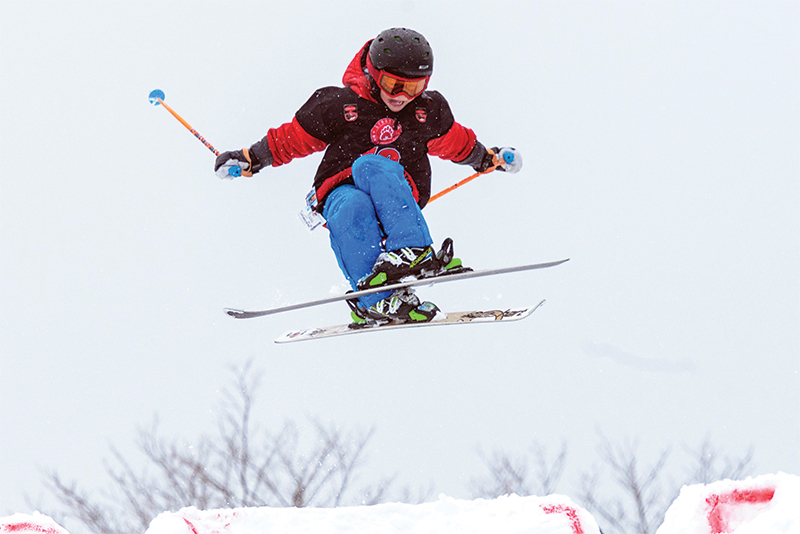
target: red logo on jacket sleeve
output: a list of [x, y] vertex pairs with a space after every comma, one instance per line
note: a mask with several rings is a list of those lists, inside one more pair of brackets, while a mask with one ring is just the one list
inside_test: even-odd
[[353, 122], [357, 120], [358, 116], [358, 108], [356, 104], [345, 104], [343, 108], [344, 116], [345, 120], [349, 122]]
[[415, 116], [419, 123], [425, 123], [427, 119], [427, 112], [425, 108], [416, 108], [415, 112]]
[[372, 142], [377, 145], [385, 145], [390, 144], [397, 140], [402, 132], [402, 129], [400, 123], [394, 119], [389, 118], [385, 118], [378, 121], [372, 128], [370, 134]]

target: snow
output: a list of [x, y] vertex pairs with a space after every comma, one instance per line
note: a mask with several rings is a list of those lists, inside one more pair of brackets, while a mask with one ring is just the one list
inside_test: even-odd
[[223, 532], [231, 534], [280, 533], [367, 533], [371, 534], [405, 532], [424, 533], [440, 533], [444, 532], [486, 534], [524, 533], [537, 534], [599, 534], [599, 528], [591, 515], [563, 496], [535, 497], [522, 497], [511, 495], [492, 500], [459, 500], [444, 496], [433, 502], [414, 505], [398, 503], [338, 508], [258, 508], [204, 511], [188, 508], [175, 513], [163, 513], [154, 520], [145, 534], [198, 534]]
[[739, 481], [725, 480], [706, 485], [700, 484], [683, 487], [678, 497], [667, 511], [664, 522], [655, 534], [771, 534], [800, 533], [800, 477], [779, 473]]
[[[165, 512], [154, 518], [145, 534], [199, 534], [314, 533], [331, 534], [432, 533], [497, 534], [515, 533], [538, 534], [600, 534], [598, 524], [589, 512], [572, 502], [567, 496], [523, 497], [512, 495], [490, 500], [460, 500], [442, 495], [434, 502], [413, 505], [397, 503], [337, 508], [245, 508], [202, 511], [192, 507], [173, 512]], [[665, 521], [655, 534], [800, 534], [800, 476], [777, 473], [739, 481], [725, 480], [705, 485], [685, 486], [666, 514]], [[8, 532], [50, 534], [69, 534], [45, 514], [32, 515], [18, 514], [0, 519], [0, 534]]]

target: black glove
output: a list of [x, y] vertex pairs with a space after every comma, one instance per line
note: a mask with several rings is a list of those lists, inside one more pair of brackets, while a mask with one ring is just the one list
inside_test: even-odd
[[475, 145], [469, 156], [463, 160], [457, 162], [458, 164], [471, 166], [477, 172], [484, 172], [493, 165], [493, 159], [491, 155], [487, 150], [483, 144], [476, 140]]
[[473, 149], [469, 156], [458, 163], [472, 166], [476, 172], [483, 173], [495, 166], [497, 170], [515, 173], [521, 169], [522, 163], [522, 157], [516, 149], [508, 147], [499, 148], [495, 147], [490, 150], [486, 149], [484, 145], [477, 140]]
[[237, 175], [230, 175], [229, 169], [233, 168], [237, 166], [242, 170], [241, 175], [249, 177], [258, 172], [264, 167], [272, 165], [273, 161], [273, 157], [268, 144], [268, 138], [266, 137], [253, 144], [249, 149], [225, 152], [219, 155], [215, 164], [215, 172], [217, 176], [223, 179], [232, 179]]
[[242, 175], [248, 177], [252, 176], [251, 167], [252, 167], [248, 149], [224, 152], [219, 155], [216, 160], [214, 169], [217, 176], [222, 179], [232, 179]]

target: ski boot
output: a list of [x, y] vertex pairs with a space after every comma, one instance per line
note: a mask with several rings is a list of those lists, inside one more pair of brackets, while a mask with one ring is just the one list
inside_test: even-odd
[[364, 306], [357, 298], [346, 301], [351, 308], [351, 314], [353, 321], [352, 328], [397, 323], [427, 322], [434, 320], [440, 312], [439, 308], [431, 302], [421, 302], [411, 288], [404, 288], [394, 292], [389, 296], [368, 307]]
[[454, 274], [471, 271], [474, 269], [463, 266], [461, 259], [454, 257], [453, 240], [449, 237], [444, 240], [441, 248], [437, 253], [438, 271], [428, 276], [436, 276]]
[[358, 290], [373, 288], [399, 281], [406, 277], [415, 277], [426, 270], [431, 270], [437, 267], [436, 254], [431, 246], [424, 247], [408, 247], [381, 253], [376, 260], [370, 273], [357, 282]]
[[431, 246], [423, 247], [408, 247], [381, 253], [376, 260], [370, 273], [357, 282], [358, 290], [368, 289], [409, 279], [427, 278], [441, 275], [472, 270], [462, 266], [460, 258], [454, 258], [452, 238], [446, 238], [439, 252], [435, 252]]

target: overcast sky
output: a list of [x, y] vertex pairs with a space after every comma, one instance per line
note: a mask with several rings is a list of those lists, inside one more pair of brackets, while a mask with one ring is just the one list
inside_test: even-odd
[[[754, 449], [756, 472], [800, 472], [800, 6], [797, 2], [554, 1], [540, 2], [360, 2], [42, 2], [3, 2], [0, 23], [0, 144], [2, 171], [0, 190], [0, 514], [29, 511], [23, 495], [47, 505], [41, 470], [52, 469], [90, 489], [106, 484], [102, 462], [110, 442], [129, 454], [137, 430], [159, 413], [166, 434], [191, 438], [215, 430], [214, 415], [229, 379], [228, 366], [253, 358], [266, 377], [256, 416], [268, 428], [313, 417], [349, 428], [377, 428], [370, 449], [369, 472], [458, 497], [470, 497], [469, 481], [483, 473], [476, 449], [502, 447], [523, 454], [534, 440], [553, 450], [567, 441], [572, 469], [559, 490], [573, 494], [578, 472], [595, 462], [599, 431], [612, 440], [639, 439], [643, 453], [672, 445], [676, 468], [706, 437], [731, 456]], [[336, 304], [244, 322], [223, 315], [223, 307], [262, 308], [320, 298], [345, 285], [323, 230], [309, 233], [297, 218], [320, 155], [228, 183], [213, 176], [213, 155], [164, 110], [148, 104], [149, 91], [162, 88], [168, 102], [221, 151], [246, 147], [292, 116], [318, 86], [338, 85], [347, 63], [367, 40], [389, 26], [409, 26], [425, 34], [436, 52], [432, 87], [447, 96], [458, 122], [472, 128], [486, 146], [516, 146], [526, 165], [519, 175], [491, 174], [439, 200], [424, 211], [436, 243], [450, 235], [464, 263], [479, 269], [572, 258], [559, 268], [423, 288], [419, 293], [446, 310], [529, 305], [547, 298], [547, 304], [523, 322], [367, 334], [281, 347], [271, 341], [285, 330], [347, 321], [347, 306]], [[434, 160], [434, 192], [465, 177], [470, 169]]]

